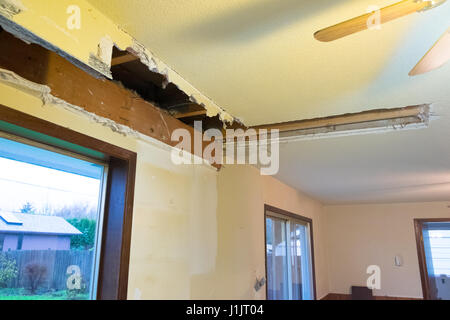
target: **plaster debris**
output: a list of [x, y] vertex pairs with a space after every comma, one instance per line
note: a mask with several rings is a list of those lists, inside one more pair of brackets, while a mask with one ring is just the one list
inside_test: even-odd
[[52, 95], [50, 87], [32, 82], [23, 78], [11, 71], [0, 68], [0, 81], [37, 97], [42, 101], [43, 105], [55, 105], [84, 116], [87, 116], [90, 120], [109, 128], [114, 132], [127, 136], [132, 136], [137, 137], [142, 136], [138, 132], [126, 126], [117, 123], [112, 120], [102, 117], [87, 111], [80, 107], [69, 103]]
[[98, 47], [98, 51], [97, 56], [106, 64], [110, 67], [111, 67], [112, 54], [113, 50], [114, 43], [113, 42], [109, 36], [104, 36], [106, 37], [101, 38]]
[[97, 52], [95, 55], [92, 52], [89, 57], [89, 65], [96, 70], [99, 70], [102, 74], [106, 76], [110, 79], [112, 79], [111, 66], [112, 55], [114, 43], [109, 36], [105, 36], [100, 39]]
[[98, 57], [98, 56], [91, 53], [89, 57], [89, 63], [88, 61], [89, 66], [90, 66], [96, 70], [101, 72], [104, 75], [110, 79], [112, 79], [112, 74], [110, 69], [110, 65], [107, 64]]
[[[131, 137], [170, 152], [175, 148], [154, 138], [143, 134], [127, 126], [119, 124], [112, 120], [97, 115], [87, 111], [81, 107], [69, 103], [52, 95], [50, 87], [32, 82], [24, 78], [9, 70], [0, 68], [0, 83], [4, 83], [17, 89], [39, 98], [42, 102], [43, 106], [50, 105], [62, 108], [76, 114], [87, 118], [91, 121], [100, 124], [125, 137]], [[211, 164], [207, 163], [206, 166], [214, 170], [217, 170]], [[168, 131], [168, 137], [170, 137], [169, 130], [162, 116], [161, 117]]]
[[[209, 98], [196, 89], [175, 71], [169, 67], [163, 62], [153, 55], [151, 51], [137, 41], [126, 32], [114, 24], [114, 30], [105, 34], [99, 39], [98, 46], [87, 53], [88, 56], [87, 61], [72, 56], [71, 52], [67, 52], [51, 43], [49, 39], [37, 35], [14, 21], [14, 16], [26, 10], [19, 0], [0, 0], [0, 25], [8, 32], [29, 44], [34, 43], [58, 54], [79, 68], [97, 78], [112, 78], [111, 67], [111, 57], [113, 44], [117, 46], [120, 50], [127, 50], [137, 56], [143, 64], [147, 66], [150, 71], [163, 75], [166, 80], [162, 83], [164, 89], [170, 82], [190, 97], [191, 101], [197, 103], [206, 109], [208, 117], [213, 117], [219, 115], [222, 122], [231, 124], [236, 120], [231, 115], [217, 105]], [[54, 23], [52, 17], [45, 19], [51, 26], [64, 34], [79, 45], [85, 43], [83, 38], [77, 39]], [[41, 14], [40, 19], [47, 17]], [[38, 14], [34, 12], [26, 12], [32, 14]]]
[[9, 19], [10, 19], [14, 16], [26, 10], [25, 6], [22, 4], [20, 0], [0, 0], [0, 14], [4, 16]]

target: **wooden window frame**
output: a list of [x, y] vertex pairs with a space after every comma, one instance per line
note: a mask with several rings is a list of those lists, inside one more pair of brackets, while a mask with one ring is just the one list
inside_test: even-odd
[[419, 266], [421, 278], [421, 282], [423, 295], [424, 300], [432, 300], [430, 291], [429, 284], [428, 272], [426, 264], [426, 259], [423, 238], [423, 231], [422, 233], [424, 223], [433, 222], [450, 222], [450, 218], [431, 218], [429, 219], [414, 219], [414, 223], [416, 242], [418, 257]]
[[310, 228], [311, 254], [312, 275], [313, 291], [314, 300], [317, 300], [316, 282], [315, 269], [314, 244], [313, 223], [313, 219], [299, 215], [267, 204], [264, 204], [264, 246], [265, 268], [265, 272], [266, 286], [265, 284], [266, 299], [267, 301], [268, 293], [268, 288], [267, 265], [267, 251], [266, 247], [267, 243], [267, 225], [266, 227], [267, 212], [269, 211], [294, 219], [302, 221], [309, 224]]
[[102, 153], [108, 157], [108, 176], [105, 197], [105, 203], [99, 268], [97, 288], [97, 300], [126, 300], [127, 296], [132, 220], [135, 180], [137, 154], [133, 152], [47, 121], [10, 108], [0, 104], [0, 120], [20, 127]]

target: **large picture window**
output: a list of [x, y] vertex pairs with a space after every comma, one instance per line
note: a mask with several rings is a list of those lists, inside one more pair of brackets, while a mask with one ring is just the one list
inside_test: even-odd
[[95, 299], [97, 287], [98, 259], [101, 248], [101, 230], [103, 215], [104, 187], [106, 183], [107, 164], [78, 156], [0, 132], [0, 239], [3, 239], [0, 254], [0, 299], [14, 298], [19, 299]]
[[135, 175], [136, 169], [136, 153], [13, 109], [0, 105], [0, 295], [0, 299], [97, 299], [104, 300], [127, 299], [128, 276]]

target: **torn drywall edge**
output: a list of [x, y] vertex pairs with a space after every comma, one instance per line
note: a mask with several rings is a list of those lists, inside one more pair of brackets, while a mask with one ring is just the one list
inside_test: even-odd
[[109, 78], [113, 78], [108, 67], [106, 73], [104, 68], [97, 69], [98, 65], [89, 65], [81, 61], [45, 40], [24, 28], [18, 24], [4, 16], [0, 14], [0, 26], [4, 29], [9, 33], [29, 44], [33, 43], [41, 46], [45, 48], [58, 54], [79, 68], [85, 71], [89, 74], [96, 78], [101, 78], [106, 75]]
[[22, 3], [20, 0], [0, 0], [0, 15], [2, 15], [10, 19], [14, 16], [20, 13], [25, 10], [26, 10], [26, 8]]
[[[80, 107], [63, 100], [52, 95], [50, 87], [33, 82], [26, 79], [9, 70], [0, 68], [0, 82], [4, 83], [10, 86], [25, 92], [40, 99], [44, 105], [51, 105], [62, 108], [68, 111], [89, 119], [91, 121], [102, 125], [109, 128], [114, 132], [126, 137], [131, 137], [151, 145], [169, 152], [176, 151], [176, 152], [181, 151], [179, 148], [173, 147], [154, 138], [143, 134], [127, 126], [119, 124], [112, 120], [99, 116]], [[191, 163], [202, 163], [213, 170], [218, 171], [212, 165], [196, 155], [192, 154], [188, 154], [194, 160], [199, 160]]]
[[221, 121], [232, 124], [236, 119], [195, 88], [175, 71], [167, 66], [166, 64], [159, 59], [148, 49], [137, 41], [133, 39], [133, 43], [131, 47], [127, 49], [129, 51], [140, 59], [140, 61], [148, 67], [150, 71], [163, 75], [166, 79], [166, 86], [168, 83], [172, 83], [189, 96], [191, 102], [198, 104], [206, 109], [208, 117], [213, 117], [219, 115]]
[[[53, 37], [48, 32], [48, 27], [38, 34], [33, 30], [26, 28], [33, 25], [28, 23], [23, 24], [24, 18], [30, 19], [35, 17], [39, 19], [45, 18], [49, 21], [54, 21], [50, 13], [27, 10], [20, 6], [20, 1], [16, 0], [0, 0], [9, 4], [14, 4], [12, 11], [18, 13], [12, 16], [5, 14], [0, 16], [0, 22], [8, 32], [29, 43], [35, 43], [57, 53], [65, 58], [78, 67], [98, 78], [104, 76], [111, 79], [110, 62], [105, 60], [106, 56], [112, 53], [112, 47], [111, 43], [121, 50], [128, 49], [136, 54], [144, 64], [148, 66], [151, 71], [164, 75], [167, 80], [163, 86], [171, 82], [190, 97], [191, 101], [197, 103], [202, 106], [207, 110], [207, 116], [212, 117], [218, 115], [224, 123], [233, 123], [234, 118], [211, 100], [195, 88], [176, 72], [159, 59], [154, 56], [146, 47], [140, 44], [131, 36], [112, 21], [94, 8], [87, 2], [79, 5], [83, 8], [86, 8], [89, 19], [93, 21], [103, 20], [106, 22], [99, 27], [104, 30], [103, 35], [98, 39], [96, 47], [90, 48], [85, 57], [73, 55], [76, 54], [70, 50], [70, 46], [62, 48], [54, 44]], [[109, 38], [108, 49], [111, 47], [111, 51], [104, 51], [104, 47], [102, 42], [105, 38]], [[65, 28], [54, 23], [53, 28], [57, 28], [59, 32]], [[65, 37], [71, 36], [64, 32]], [[22, 14], [27, 14], [27, 17], [22, 17]], [[39, 4], [35, 9], [41, 7]], [[63, 42], [59, 42], [61, 46]]]

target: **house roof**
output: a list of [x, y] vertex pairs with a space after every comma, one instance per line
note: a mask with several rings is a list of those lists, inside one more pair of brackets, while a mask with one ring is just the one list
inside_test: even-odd
[[[35, 233], [44, 234], [67, 235], [80, 235], [82, 233], [63, 218], [58, 216], [53, 216], [30, 214], [24, 214], [4, 212], [0, 212], [0, 233]], [[11, 217], [15, 218], [13, 222]]]

